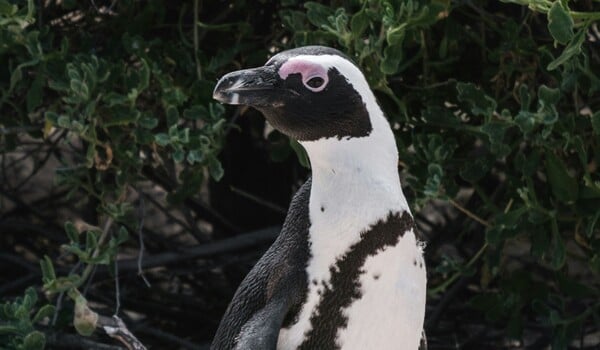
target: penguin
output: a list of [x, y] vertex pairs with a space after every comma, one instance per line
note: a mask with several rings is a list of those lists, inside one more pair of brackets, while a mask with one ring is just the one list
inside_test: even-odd
[[211, 346], [212, 350], [247, 349], [267, 350], [310, 349], [320, 350], [341, 349], [416, 350], [422, 344], [426, 297], [426, 270], [423, 255], [424, 245], [419, 237], [408, 205], [402, 190], [398, 170], [398, 152], [392, 130], [362, 72], [350, 58], [336, 49], [320, 46], [307, 46], [280, 52], [269, 59], [264, 66], [227, 73], [217, 83], [212, 97], [225, 104], [250, 106], [260, 111], [274, 128], [299, 142], [307, 152], [312, 174], [293, 197], [280, 234], [239, 286], [221, 321]]

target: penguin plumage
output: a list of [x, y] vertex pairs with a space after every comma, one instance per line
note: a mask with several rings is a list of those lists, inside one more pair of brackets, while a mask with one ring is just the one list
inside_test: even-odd
[[417, 238], [414, 222], [401, 188], [397, 167], [398, 157], [394, 135], [362, 73], [349, 58], [337, 50], [320, 46], [307, 46], [278, 53], [261, 67], [229, 73], [220, 79], [213, 94], [214, 98], [224, 103], [251, 106], [261, 111], [271, 125], [302, 144], [310, 159], [312, 175], [293, 198], [280, 235], [243, 281], [226, 311], [210, 349], [324, 349], [418, 349], [421, 339], [425, 309], [426, 277], [421, 243]]

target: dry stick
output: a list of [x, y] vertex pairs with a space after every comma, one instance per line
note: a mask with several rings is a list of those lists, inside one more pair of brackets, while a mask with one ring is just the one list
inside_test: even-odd
[[[52, 319], [51, 326], [54, 326], [56, 323], [60, 309], [62, 308], [62, 303], [65, 293], [64, 291], [59, 294], [59, 295], [56, 302], [54, 314]], [[69, 272], [68, 275], [70, 275], [80, 267], [81, 263], [82, 262], [78, 261]]]
[[[146, 269], [156, 267], [161, 267], [166, 265], [194, 259], [226, 253], [273, 241], [277, 236], [281, 227], [274, 226], [254, 231], [210, 243], [198, 245], [194, 247], [176, 252], [167, 252], [148, 256], [144, 260], [142, 267]], [[121, 270], [132, 270], [137, 268], [137, 259], [125, 259], [120, 262]]]
[[143, 232], [145, 213], [145, 205], [143, 193], [139, 191], [137, 191], [140, 197], [140, 205], [139, 210], [140, 220], [138, 234], [139, 244], [140, 250], [137, 259], [138, 277], [139, 275], [145, 283], [148, 288], [152, 286], [146, 278], [143, 272], [142, 265], [143, 257], [145, 249], [144, 241]]
[[286, 214], [286, 209], [272, 202], [267, 200], [248, 192], [233, 186], [229, 186], [232, 192], [240, 195], [261, 205], [278, 213]]
[[115, 283], [115, 309], [114, 316], [118, 315], [120, 308], [120, 293], [119, 278], [118, 259], [115, 259], [114, 264], [114, 269], [115, 279], [114, 277]]
[[202, 68], [198, 57], [199, 45], [198, 25], [199, 17], [199, 0], [194, 0], [193, 9], [194, 13], [193, 18], [194, 22], [193, 29], [193, 34], [194, 56], [196, 68], [197, 79], [202, 81]]
[[97, 325], [103, 328], [104, 331], [111, 337], [118, 340], [126, 346], [130, 350], [146, 350], [146, 348], [128, 329], [122, 320], [118, 316], [114, 315], [112, 318], [100, 315], [99, 316]]
[[[98, 326], [101, 326], [109, 336], [120, 341], [130, 350], [146, 350], [146, 348], [127, 328], [123, 321], [115, 314], [112, 318], [100, 315], [98, 315]], [[92, 255], [92, 258], [96, 258], [100, 253], [100, 248], [108, 238], [111, 227], [113, 223], [113, 217], [108, 216], [104, 226], [102, 234], [98, 241], [98, 245]], [[85, 280], [89, 276], [95, 265], [89, 264], [82, 274], [82, 279]], [[117, 303], [117, 313], [119, 306]], [[120, 297], [117, 293], [117, 299]]]
[[491, 227], [491, 224], [478, 216], [472, 212], [462, 206], [458, 203], [452, 199], [449, 199], [449, 201], [454, 207], [462, 212], [470, 218], [474, 220], [487, 227]]

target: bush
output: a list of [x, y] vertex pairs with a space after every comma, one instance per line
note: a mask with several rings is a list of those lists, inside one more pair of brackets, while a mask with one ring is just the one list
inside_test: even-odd
[[[14, 303], [7, 300], [0, 315], [0, 343], [19, 349], [43, 348], [44, 335], [57, 347], [63, 346], [54, 334], [72, 334], [73, 310], [93, 299], [99, 313], [119, 312], [120, 302], [143, 317], [122, 313], [134, 330], [164, 346], [209, 342], [223, 310], [241, 278], [264, 249], [275, 230], [246, 233], [233, 239], [227, 237], [282, 222], [281, 209], [306, 172], [289, 155], [304, 156], [298, 145], [274, 131], [264, 141], [262, 119], [253, 111], [224, 108], [210, 98], [216, 77], [233, 69], [261, 65], [273, 51], [309, 44], [336, 46], [360, 64], [396, 132], [404, 184], [420, 227], [428, 239], [429, 291], [427, 325], [432, 350], [458, 338], [462, 347], [499, 347], [514, 341], [536, 348], [551, 345], [554, 350], [599, 343], [590, 336], [600, 327], [600, 172], [600, 89], [597, 21], [600, 11], [598, 3], [539, 0], [460, 2], [433, 0], [299, 2], [292, 0], [277, 2], [199, 2], [177, 5], [167, 1], [44, 2], [0, 0], [0, 119], [2, 147], [2, 244], [6, 246], [0, 260], [16, 262], [21, 270], [3, 272], [1, 294], [15, 295], [30, 285], [39, 286], [38, 270], [30, 262], [40, 260], [44, 296], [38, 304], [32, 289]], [[167, 254], [193, 244], [179, 259]], [[143, 269], [154, 286], [145, 287]], [[147, 249], [147, 260], [133, 261]], [[167, 270], [149, 268], [168, 265]]]

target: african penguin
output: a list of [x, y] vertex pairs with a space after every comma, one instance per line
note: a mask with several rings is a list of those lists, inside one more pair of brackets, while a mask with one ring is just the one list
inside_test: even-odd
[[417, 238], [414, 222], [401, 188], [397, 166], [398, 154], [392, 130], [359, 68], [346, 56], [337, 50], [320, 46], [308, 46], [282, 52], [274, 56], [262, 67], [237, 71], [225, 75], [218, 82], [212, 97], [223, 103], [252, 106], [261, 112], [272, 126], [300, 143], [306, 149], [313, 174], [293, 198], [280, 235], [239, 286], [217, 330], [211, 349], [395, 349], [418, 349], [422, 336], [426, 297], [426, 274], [421, 243]]

